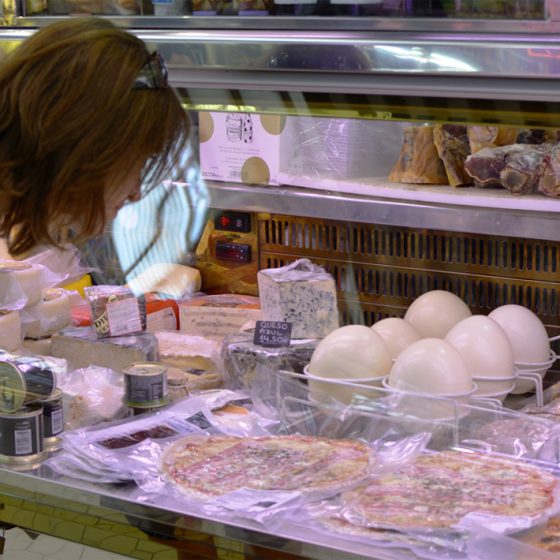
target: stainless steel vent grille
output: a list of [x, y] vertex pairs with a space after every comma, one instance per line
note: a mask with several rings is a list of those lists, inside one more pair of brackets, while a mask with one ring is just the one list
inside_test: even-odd
[[449, 271], [520, 278], [529, 278], [557, 282], [560, 243], [511, 238], [493, 237], [473, 234], [463, 235], [454, 233], [370, 225], [341, 223], [286, 216], [274, 216], [260, 221], [259, 231], [261, 248], [265, 251], [285, 253], [295, 249], [298, 256], [305, 256], [371, 262], [404, 267], [442, 269]]
[[535, 312], [547, 326], [551, 335], [560, 333], [558, 266], [560, 243], [435, 231], [362, 224], [263, 214], [259, 216], [259, 268], [279, 267], [300, 257], [308, 257], [331, 273], [335, 279], [338, 291], [342, 322], [371, 324], [387, 316], [402, 316], [412, 301], [427, 290], [440, 289], [451, 291], [463, 299], [475, 314], [486, 314], [498, 306], [511, 303], [523, 305]]

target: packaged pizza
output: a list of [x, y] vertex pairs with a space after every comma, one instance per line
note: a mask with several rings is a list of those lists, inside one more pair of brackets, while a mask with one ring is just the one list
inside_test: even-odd
[[374, 454], [367, 444], [359, 441], [324, 438], [294, 434], [251, 437], [239, 437], [218, 435], [202, 436], [188, 436], [176, 442], [166, 450], [162, 458], [161, 468], [170, 483], [186, 496], [204, 500], [222, 496], [244, 488], [262, 491], [294, 491], [303, 493], [324, 492], [338, 492], [341, 487], [350, 486], [367, 477], [376, 461]]
[[335, 504], [329, 503], [322, 509], [317, 507], [311, 512], [318, 523], [328, 531], [334, 530], [343, 534], [357, 534], [365, 538], [372, 531], [370, 538], [379, 538], [379, 531], [389, 531], [452, 550], [465, 552], [471, 531], [480, 525], [497, 533], [507, 534], [526, 530], [543, 522], [558, 509], [558, 480], [548, 471], [530, 464], [493, 455], [470, 452], [447, 451], [440, 453], [425, 453], [377, 476], [338, 497]]

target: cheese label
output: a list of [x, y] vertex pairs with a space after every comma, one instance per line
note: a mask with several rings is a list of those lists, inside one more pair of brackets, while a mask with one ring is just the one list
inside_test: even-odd
[[292, 322], [274, 321], [256, 321], [256, 324], [253, 343], [259, 346], [277, 348], [290, 346], [292, 327]]
[[146, 330], [149, 332], [176, 330], [177, 323], [175, 313], [171, 307], [169, 307], [150, 313], [148, 313], [146, 318], [147, 322]]
[[142, 331], [142, 323], [137, 298], [128, 298], [118, 301], [107, 303], [107, 316], [109, 328], [109, 332], [111, 336], [118, 336], [136, 333]]

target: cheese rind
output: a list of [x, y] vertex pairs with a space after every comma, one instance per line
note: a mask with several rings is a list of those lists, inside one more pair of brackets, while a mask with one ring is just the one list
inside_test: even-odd
[[273, 269], [264, 269], [258, 272], [257, 278], [262, 309], [262, 319], [266, 321], [281, 321], [293, 323], [291, 337], [295, 339], [307, 339], [322, 338], [339, 327], [339, 317], [337, 304], [335, 283], [333, 277], [321, 268], [307, 259], [300, 259], [284, 267]]

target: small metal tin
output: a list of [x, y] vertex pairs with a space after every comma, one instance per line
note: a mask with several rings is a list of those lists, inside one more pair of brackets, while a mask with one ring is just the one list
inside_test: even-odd
[[50, 397], [55, 389], [56, 385], [55, 375], [48, 363], [37, 357], [17, 356], [13, 360], [0, 362], [0, 412], [16, 412], [24, 405], [30, 402]]
[[63, 395], [61, 389], [57, 388], [49, 398], [38, 402], [43, 406], [44, 445], [51, 450], [61, 444], [61, 438], [57, 436], [63, 432], [64, 428], [63, 401]]
[[0, 413], [0, 463], [17, 466], [28, 466], [33, 469], [34, 464], [46, 457], [43, 441], [43, 406], [36, 403], [25, 406], [13, 413]]
[[167, 383], [167, 371], [166, 367], [158, 363], [146, 362], [137, 362], [132, 364], [124, 370], [125, 397], [124, 399], [126, 404], [131, 407], [143, 407], [150, 406], [157, 407], [167, 403], [168, 390]]

